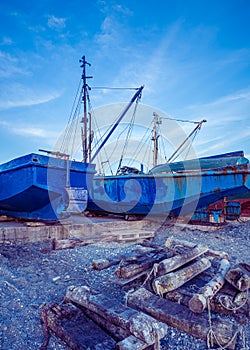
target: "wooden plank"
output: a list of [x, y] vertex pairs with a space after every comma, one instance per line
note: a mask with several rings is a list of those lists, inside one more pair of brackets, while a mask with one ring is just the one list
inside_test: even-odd
[[228, 271], [230, 267], [230, 262], [226, 259], [222, 259], [220, 262], [219, 269], [216, 273], [215, 275], [206, 285], [199, 289], [199, 291], [191, 298], [189, 302], [189, 306], [190, 310], [194, 312], [199, 313], [203, 312], [204, 310], [207, 306], [208, 299], [211, 299], [223, 286], [225, 282], [225, 276]]
[[[207, 335], [210, 329], [209, 325], [208, 314], [205, 312], [201, 314], [196, 314], [192, 312], [186, 307], [177, 303], [162, 298], [156, 295], [144, 288], [141, 288], [133, 293], [129, 293], [127, 301], [129, 306], [141, 311], [145, 312], [156, 319], [167, 324], [177, 328], [195, 337], [207, 340]], [[214, 318], [212, 321], [213, 330], [217, 338], [222, 345], [226, 345], [232, 338], [236, 330], [235, 324], [231, 321], [231, 322], [225, 317], [220, 316], [220, 318]], [[235, 348], [236, 338], [227, 349], [233, 350]]]
[[140, 256], [143, 255], [150, 253], [151, 249], [143, 248], [139, 248], [132, 250], [132, 252], [125, 255], [119, 255], [112, 257], [108, 257], [100, 259], [93, 260], [91, 268], [95, 270], [102, 270], [118, 264], [119, 264], [121, 260], [125, 260], [132, 257], [132, 256], [137, 254], [137, 256], [140, 255]]
[[169, 251], [165, 249], [161, 249], [159, 250], [154, 250], [140, 255], [136, 255], [128, 258], [122, 261], [118, 268], [115, 271], [115, 275], [119, 278], [131, 278], [131, 277], [139, 274], [140, 273], [153, 267], [154, 264], [157, 263], [162, 260], [170, 257], [173, 256], [173, 252]]
[[157, 266], [157, 276], [161, 276], [178, 268], [182, 266], [200, 256], [208, 251], [208, 247], [205, 247], [201, 245], [197, 245], [185, 253], [176, 255], [173, 257], [166, 259], [162, 260]]
[[210, 261], [206, 258], [201, 258], [200, 260], [196, 261], [181, 269], [166, 274], [158, 277], [153, 281], [152, 286], [155, 293], [159, 295], [163, 295], [165, 293], [176, 289], [190, 280], [202, 272], [208, 269], [211, 265]]
[[66, 295], [66, 300], [81, 308], [87, 309], [92, 312], [109, 321], [110, 323], [129, 331], [131, 335], [133, 335], [149, 345], [153, 344], [163, 337], [167, 333], [167, 329], [166, 325], [143, 313], [135, 310], [123, 305], [116, 300], [107, 297], [100, 293], [96, 293], [86, 286], [82, 286], [78, 287], [68, 287]]
[[[184, 240], [176, 239], [172, 236], [166, 240], [164, 246], [170, 249], [174, 249], [178, 251], [178, 246], [180, 246], [188, 248], [193, 248], [198, 244]], [[225, 252], [209, 249], [208, 250], [205, 254], [206, 255], [213, 257], [229, 259], [229, 254]]]

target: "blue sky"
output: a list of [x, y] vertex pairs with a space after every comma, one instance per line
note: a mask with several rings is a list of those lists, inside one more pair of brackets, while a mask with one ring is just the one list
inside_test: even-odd
[[[36, 152], [39, 148], [52, 149], [68, 120], [77, 85], [80, 77], [79, 58], [84, 54], [92, 65], [88, 72], [94, 77], [89, 84], [93, 86], [138, 86], [145, 85], [141, 102], [175, 118], [196, 120], [207, 119], [207, 123], [202, 129], [195, 143], [195, 151], [201, 156], [244, 149], [246, 155], [250, 157], [250, 78], [250, 0], [121, 0], [63, 1], [49, 0], [33, 0], [27, 1], [3, 0], [0, 4], [0, 134], [1, 146], [0, 163], [27, 153]], [[94, 90], [91, 92], [93, 100], [92, 104], [97, 107], [114, 102], [128, 101], [131, 97], [131, 91], [109, 92]], [[149, 124], [152, 116], [147, 116]]]

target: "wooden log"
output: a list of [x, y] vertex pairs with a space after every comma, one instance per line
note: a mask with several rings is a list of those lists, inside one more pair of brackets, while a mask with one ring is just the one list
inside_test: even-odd
[[144, 253], [144, 254], [131, 257], [122, 261], [118, 268], [115, 271], [115, 275], [119, 278], [130, 278], [140, 273], [153, 267], [154, 264], [157, 263], [162, 260], [170, 257], [173, 256], [173, 252], [167, 251], [164, 249], [160, 249], [162, 250], [155, 250], [148, 253]]
[[149, 345], [156, 343], [160, 339], [167, 333], [167, 329], [166, 325], [141, 312], [135, 310], [121, 304], [115, 299], [108, 298], [100, 293], [97, 294], [84, 285], [79, 287], [68, 287], [66, 295], [66, 299], [75, 305], [93, 312], [103, 318], [108, 320], [109, 322], [130, 332], [130, 334], [141, 340]]
[[99, 271], [110, 267], [116, 265], [120, 262], [122, 258], [114, 258], [112, 259], [105, 258], [101, 259], [97, 259], [92, 261], [92, 263], [91, 268], [95, 270], [99, 270]]
[[230, 284], [240, 291], [245, 291], [250, 288], [250, 266], [246, 264], [241, 263], [241, 264], [236, 265], [236, 267], [229, 270], [226, 275], [225, 278]]
[[[217, 313], [222, 315], [233, 316], [239, 323], [243, 324], [248, 322], [250, 313], [250, 302], [245, 302], [246, 292], [240, 292], [238, 291], [227, 283], [225, 283], [223, 287], [218, 292], [210, 301], [210, 307], [212, 312]], [[171, 301], [176, 302], [189, 308], [189, 300], [194, 296], [193, 289], [197, 284], [201, 285], [204, 278], [204, 274], [201, 274], [192, 281], [192, 287], [190, 290], [188, 284], [185, 285], [173, 291], [169, 292], [164, 295], [165, 298]], [[197, 286], [196, 291], [198, 292], [199, 288]], [[237, 308], [237, 311], [234, 310]], [[209, 282], [209, 280], [206, 281]]]
[[228, 271], [230, 267], [230, 262], [226, 259], [221, 259], [219, 269], [215, 275], [206, 285], [199, 289], [199, 291], [191, 298], [189, 302], [189, 306], [190, 310], [194, 312], [199, 313], [203, 312], [204, 310], [207, 306], [208, 299], [211, 299], [223, 286], [225, 282], [225, 276]]
[[[197, 245], [195, 243], [186, 241], [187, 240], [180, 240], [174, 239], [173, 235], [166, 240], [165, 244], [164, 244], [166, 248], [178, 250], [178, 246], [180, 246], [188, 248], [193, 248]], [[209, 249], [208, 250], [205, 255], [207, 255], [213, 257], [229, 259], [229, 254], [225, 252]]]
[[158, 277], [153, 281], [152, 286], [156, 294], [161, 295], [168, 292], [176, 289], [184, 284], [202, 272], [208, 269], [211, 265], [210, 261], [206, 258], [201, 258], [200, 260], [196, 261], [189, 265], [183, 268], [159, 277]]
[[144, 255], [149, 253], [151, 249], [142, 248], [140, 249], [136, 249], [132, 251], [133, 252], [126, 255], [119, 255], [112, 257], [108, 258], [108, 257], [101, 259], [97, 259], [92, 261], [92, 265], [91, 268], [97, 270], [102, 270], [118, 264], [119, 264], [121, 260], [125, 260], [131, 258], [132, 255], [130, 254], [136, 254], [139, 256]]
[[197, 245], [189, 250], [189, 251], [183, 254], [176, 255], [173, 257], [166, 259], [163, 260], [158, 264], [157, 269], [157, 276], [161, 276], [178, 268], [193, 260], [208, 251], [208, 248], [201, 245]]
[[[186, 307], [177, 303], [167, 300], [156, 295], [144, 288], [141, 288], [133, 293], [129, 293], [127, 301], [129, 306], [146, 313], [158, 320], [183, 331], [195, 337], [205, 340], [207, 340], [207, 335], [210, 329], [210, 327], [207, 313], [197, 314], [193, 313]], [[220, 344], [225, 345], [231, 340], [237, 328], [235, 323], [233, 321], [229, 321], [226, 317], [220, 316], [220, 318], [214, 318], [212, 321], [212, 328]], [[235, 348], [236, 339], [234, 339], [228, 348], [232, 350]]]

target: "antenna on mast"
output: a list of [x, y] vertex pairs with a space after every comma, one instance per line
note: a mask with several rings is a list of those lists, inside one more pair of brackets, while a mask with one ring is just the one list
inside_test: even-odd
[[[82, 100], [84, 107], [84, 112], [83, 117], [81, 121], [82, 124], [83, 122], [82, 135], [82, 141], [83, 161], [86, 163], [91, 160], [91, 156], [90, 151], [91, 150], [90, 139], [88, 136], [88, 121], [87, 102], [88, 90], [92, 90], [91, 89], [87, 83], [87, 79], [94, 78], [91, 76], [86, 76], [86, 65], [91, 66], [91, 64], [86, 61], [85, 56], [84, 56], [78, 61], [83, 64], [79, 67], [83, 68], [82, 77], [83, 84], [82, 89], [83, 97], [82, 95]], [[89, 130], [89, 134], [91, 134], [91, 130]], [[91, 127], [91, 123], [89, 122], [90, 127]]]

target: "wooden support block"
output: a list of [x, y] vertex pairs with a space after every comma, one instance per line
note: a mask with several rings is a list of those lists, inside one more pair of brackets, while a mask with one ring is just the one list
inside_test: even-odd
[[194, 312], [199, 313], [203, 312], [204, 310], [207, 306], [208, 299], [211, 299], [223, 286], [225, 282], [225, 276], [228, 271], [230, 267], [230, 262], [226, 259], [222, 259], [220, 262], [219, 270], [218, 271], [215, 275], [206, 285], [199, 289], [199, 291], [191, 298], [189, 302], [189, 306], [190, 310]]
[[157, 268], [157, 276], [161, 276], [168, 273], [169, 272], [173, 271], [200, 256], [208, 251], [208, 248], [201, 245], [197, 245], [189, 250], [189, 251], [183, 254], [179, 254], [167, 259], [162, 260], [158, 265]]
[[[145, 312], [156, 319], [167, 324], [177, 328], [195, 337], [207, 340], [207, 335], [210, 329], [209, 325], [208, 314], [205, 312], [201, 314], [197, 314], [193, 313], [186, 307], [177, 303], [162, 298], [143, 288], [141, 288], [133, 293], [129, 293], [127, 301], [129, 306], [141, 311]], [[236, 330], [236, 325], [225, 317], [220, 316], [220, 318], [214, 318], [212, 321], [212, 328], [217, 338], [222, 345], [226, 345], [232, 338]], [[233, 350], [235, 347], [236, 339], [234, 339], [228, 349]]]
[[69, 287], [66, 294], [66, 299], [78, 307], [86, 309], [94, 313], [107, 320], [112, 324], [130, 332], [131, 335], [133, 335], [149, 345], [153, 344], [163, 337], [167, 333], [167, 329], [166, 325], [143, 313], [130, 308], [121, 304], [114, 299], [110, 299], [99, 293], [94, 292], [85, 286], [79, 287]]
[[183, 268], [158, 277], [153, 281], [152, 286], [155, 293], [159, 295], [163, 295], [163, 294], [176, 289], [184, 284], [202, 272], [208, 269], [211, 265], [210, 261], [206, 258], [203, 258]]

